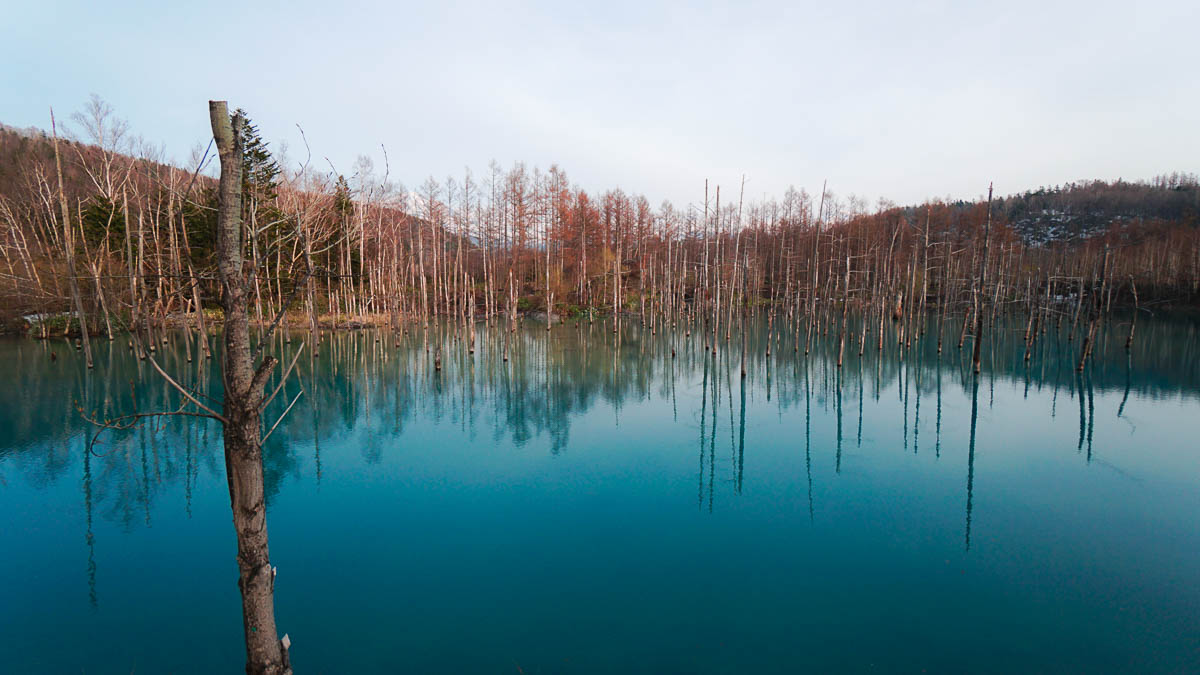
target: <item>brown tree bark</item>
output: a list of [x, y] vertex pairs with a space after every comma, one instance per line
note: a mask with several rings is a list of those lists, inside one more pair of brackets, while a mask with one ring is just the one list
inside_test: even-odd
[[986, 275], [988, 264], [988, 248], [992, 215], [992, 185], [989, 184], [988, 200], [981, 259], [978, 276], [978, 281], [975, 292], [975, 324], [973, 352], [973, 368], [976, 375], [981, 371], [981, 352], [983, 336], [983, 317], [981, 299], [985, 293]]
[[244, 633], [247, 655], [246, 671], [248, 675], [278, 675], [291, 673], [286, 641], [277, 637], [273, 603], [274, 572], [269, 560], [260, 433], [260, 416], [264, 385], [277, 360], [268, 355], [255, 370], [249, 339], [247, 282], [243, 270], [241, 209], [242, 169], [241, 116], [230, 117], [226, 101], [209, 101], [211, 125], [221, 164], [219, 188], [217, 257], [224, 319], [224, 439], [227, 476], [238, 548], [239, 588], [242, 594]]

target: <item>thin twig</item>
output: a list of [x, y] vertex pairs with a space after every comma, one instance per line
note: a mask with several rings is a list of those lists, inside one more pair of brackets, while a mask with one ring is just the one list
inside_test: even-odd
[[223, 423], [228, 424], [228, 419], [223, 416], [202, 403], [188, 392], [189, 391], [177, 382], [161, 368], [152, 355], [146, 351], [147, 358], [159, 374], [169, 383], [176, 388], [179, 392], [193, 403]]
[[297, 394], [292, 401], [260, 442], [260, 446], [264, 445], [274, 431], [290, 411], [295, 404], [303, 394], [303, 390], [297, 393]]
[[301, 342], [294, 356], [286, 370], [284, 372], [278, 385], [260, 406], [260, 411], [265, 410], [274, 397], [280, 392], [286, 383], [289, 376], [305, 347], [305, 343]]

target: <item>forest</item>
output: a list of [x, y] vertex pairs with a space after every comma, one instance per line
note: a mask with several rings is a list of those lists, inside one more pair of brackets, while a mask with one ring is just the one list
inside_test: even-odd
[[[283, 321], [306, 328], [318, 340], [323, 330], [374, 325], [396, 329], [440, 317], [474, 336], [472, 317], [493, 324], [532, 312], [550, 324], [569, 317], [628, 316], [651, 328], [686, 323], [717, 341], [744, 312], [761, 312], [806, 351], [813, 329], [856, 310], [863, 334], [886, 317], [906, 322], [933, 308], [944, 321], [957, 316], [965, 334], [969, 315], [1011, 309], [1078, 322], [1098, 307], [1194, 307], [1200, 295], [1200, 186], [1195, 175], [1175, 173], [1144, 181], [1082, 181], [978, 201], [931, 201], [909, 207], [840, 196], [832, 189], [789, 189], [776, 199], [747, 200], [742, 186], [697, 185], [698, 200], [682, 207], [615, 189], [592, 193], [572, 183], [563, 169], [491, 165], [482, 173], [429, 179], [411, 189], [390, 180], [391, 170], [362, 155], [349, 176], [321, 169], [308, 147], [303, 161], [280, 162], [249, 120], [242, 130], [244, 243], [253, 322], [261, 326]], [[131, 330], [157, 332], [183, 324], [204, 332], [216, 315], [216, 194], [212, 146], [178, 167], [134, 135], [107, 103], [95, 96], [68, 122], [54, 121], [50, 132], [0, 128], [1, 316], [8, 331], [108, 336]]]

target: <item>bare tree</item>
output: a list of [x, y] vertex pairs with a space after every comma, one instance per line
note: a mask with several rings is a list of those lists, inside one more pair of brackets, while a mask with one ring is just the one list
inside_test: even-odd
[[255, 369], [250, 345], [248, 311], [248, 285], [243, 269], [241, 206], [242, 172], [241, 116], [230, 117], [226, 101], [209, 101], [210, 120], [222, 170], [219, 184], [217, 257], [224, 322], [223, 378], [224, 382], [224, 440], [227, 477], [238, 546], [239, 587], [242, 596], [247, 675], [275, 675], [290, 673], [287, 635], [282, 641], [277, 637], [273, 597], [275, 573], [269, 559], [260, 428], [266, 381], [278, 360], [268, 355]]
[[61, 210], [64, 249], [67, 266], [68, 281], [73, 305], [79, 321], [82, 347], [85, 355], [86, 365], [90, 370], [93, 366], [93, 360], [86, 318], [79, 287], [75, 262], [75, 248], [73, 234], [63, 180], [62, 164], [58, 146], [57, 126], [51, 109], [51, 116], [56, 172], [58, 180], [58, 193]]

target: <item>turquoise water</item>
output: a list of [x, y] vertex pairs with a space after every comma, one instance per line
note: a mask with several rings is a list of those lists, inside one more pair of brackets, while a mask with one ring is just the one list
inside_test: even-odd
[[[1091, 366], [1075, 373], [1077, 345], [1051, 329], [1024, 363], [1023, 322], [1017, 319], [989, 335], [982, 374], [975, 378], [950, 326], [941, 356], [928, 336], [901, 357], [891, 337], [881, 353], [852, 341], [839, 371], [833, 330], [806, 359], [783, 337], [766, 356], [764, 325], [751, 329], [744, 381], [738, 334], [713, 357], [697, 337], [603, 324], [482, 332], [474, 356], [438, 329], [428, 339], [446, 341], [443, 370], [436, 372], [418, 331], [399, 340], [367, 332], [330, 337], [272, 406], [272, 420], [302, 387], [305, 394], [266, 445], [265, 460], [278, 624], [291, 637], [297, 673], [434, 672], [455, 673], [1032, 672], [1195, 672], [1200, 670], [1200, 355], [1195, 322], [1142, 319], [1128, 356], [1121, 322], [1102, 331]], [[218, 426], [186, 418], [103, 436], [90, 454], [81, 410], [107, 415], [174, 407], [178, 399], [119, 342], [97, 341], [95, 371], [66, 342], [0, 341], [0, 578], [0, 673], [240, 673], [243, 654], [234, 542]], [[212, 363], [189, 363], [177, 334], [158, 353], [168, 372], [212, 397], [220, 397], [220, 378]], [[272, 345], [285, 361], [301, 340]]]

